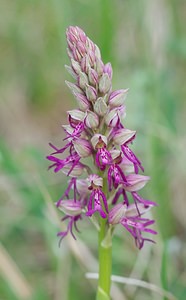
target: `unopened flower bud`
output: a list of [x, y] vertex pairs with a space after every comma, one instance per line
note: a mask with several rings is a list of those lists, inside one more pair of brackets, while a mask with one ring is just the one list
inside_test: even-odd
[[100, 77], [103, 73], [104, 64], [103, 64], [102, 60], [97, 57], [96, 58], [96, 67], [95, 67], [97, 72]]
[[97, 128], [99, 124], [99, 119], [97, 115], [93, 112], [91, 111], [87, 111], [86, 116], [84, 122], [86, 127], [87, 126], [89, 128], [94, 129], [92, 128]]
[[85, 45], [86, 43], [86, 42], [88, 38], [87, 39], [86, 35], [82, 29], [78, 27], [78, 32], [79, 38]]
[[90, 84], [93, 84], [91, 85], [96, 86], [98, 83], [98, 75], [96, 71], [94, 69], [90, 68], [89, 68], [88, 72], [88, 76]]
[[108, 220], [110, 224], [114, 225], [119, 224], [121, 219], [124, 217], [127, 210], [127, 206], [125, 204], [119, 203], [120, 204], [116, 204], [109, 212]]
[[82, 57], [80, 53], [77, 48], [73, 48], [72, 52], [73, 54], [73, 58], [80, 63], [82, 58]]
[[91, 141], [92, 145], [95, 150], [99, 148], [103, 148], [103, 147], [107, 146], [107, 137], [103, 135], [99, 134], [95, 134], [92, 138]]
[[74, 202], [76, 201], [70, 199], [68, 200], [64, 200], [60, 201], [58, 208], [66, 214], [66, 215], [71, 216], [75, 216], [81, 214], [82, 210], [81, 203], [78, 201]]
[[88, 100], [93, 101], [95, 101], [97, 97], [97, 92], [95, 88], [87, 84], [86, 87], [86, 95], [88, 99]]
[[106, 102], [105, 104], [105, 99], [103, 97], [99, 97], [94, 104], [94, 111], [100, 116], [104, 116], [106, 113], [108, 108]]
[[74, 48], [74, 44], [69, 40], [67, 42], [68, 46], [67, 50], [69, 50], [71, 52], [73, 49]]
[[[76, 43], [78, 40], [78, 35], [77, 37], [78, 31], [76, 27], [72, 26], [69, 26], [67, 29], [66, 33], [67, 41], [68, 43], [69, 41], [73, 44]], [[79, 27], [78, 29], [81, 30]]]
[[77, 79], [77, 75], [72, 68], [73, 67], [71, 67], [67, 65], [65, 65], [65, 67], [68, 73], [75, 79]]
[[67, 54], [70, 59], [73, 59], [73, 55], [71, 50], [68, 48], [67, 49]]
[[81, 64], [81, 68], [83, 72], [88, 73], [88, 70], [90, 67], [89, 59], [87, 55], [85, 55], [82, 59]]
[[88, 140], [82, 139], [83, 138], [79, 138], [75, 140], [74, 139], [73, 143], [75, 150], [78, 154], [79, 156], [84, 158], [89, 156], [92, 152], [92, 147]]
[[74, 93], [74, 95], [77, 100], [79, 107], [82, 111], [88, 111], [86, 110], [90, 109], [90, 103], [86, 97], [87, 96], [81, 95], [83, 94]]
[[90, 50], [87, 52], [87, 53], [89, 60], [90, 66], [93, 67], [94, 67], [95, 61], [96, 63], [96, 58], [94, 52]]
[[105, 117], [105, 122], [108, 126], [113, 127], [117, 126], [120, 122], [121, 121], [121, 117], [125, 117], [126, 113], [125, 112], [125, 108], [124, 106], [120, 106], [120, 107], [115, 108], [111, 110], [110, 111]]
[[100, 79], [99, 82], [99, 90], [100, 92], [105, 94], [106, 93], [110, 90], [111, 86], [111, 80], [108, 74], [107, 73], [103, 73], [103, 74]]
[[77, 85], [67, 81], [65, 81], [66, 84], [72, 92], [73, 93], [78, 93], [83, 94], [83, 92]]
[[71, 63], [72, 67], [76, 74], [79, 74], [81, 71], [81, 67], [79, 63], [73, 59], [71, 59]]
[[107, 63], [104, 67], [103, 72], [108, 74], [109, 78], [112, 79], [113, 70], [112, 69], [111, 63]]
[[113, 136], [114, 142], [118, 145], [122, 145], [126, 143], [127, 142], [129, 142], [135, 138], [136, 132], [137, 131], [128, 130], [130, 129], [120, 128], [122, 129], [118, 129], [114, 134], [114, 138]]
[[128, 185], [124, 186], [125, 190], [130, 192], [134, 192], [139, 190], [143, 188], [145, 185], [150, 179], [150, 178], [151, 177], [142, 175], [136, 174], [130, 174], [126, 176], [126, 178]]
[[95, 54], [96, 58], [101, 59], [101, 53], [99, 47], [95, 44], [94, 43], [95, 47]]
[[112, 92], [109, 97], [109, 100], [108, 101], [110, 106], [113, 107], [117, 107], [121, 105], [123, 105], [124, 101], [125, 100], [129, 89], [120, 89], [122, 90], [117, 90]]
[[80, 41], [78, 41], [76, 45], [77, 48], [79, 52], [82, 57], [84, 56], [86, 52], [86, 48], [84, 44], [85, 43], [83, 43]]
[[82, 72], [80, 72], [78, 78], [78, 85], [79, 85], [81, 89], [85, 90], [86, 86], [88, 83], [88, 78], [86, 74]]
[[92, 51], [95, 52], [95, 43], [94, 45], [93, 41], [91, 41], [87, 36], [86, 44], [87, 48]]

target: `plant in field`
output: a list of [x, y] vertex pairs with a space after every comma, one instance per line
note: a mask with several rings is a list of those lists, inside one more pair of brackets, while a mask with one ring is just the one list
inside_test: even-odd
[[[67, 112], [68, 116], [68, 125], [63, 126], [66, 136], [64, 140], [66, 145], [59, 149], [50, 143], [53, 151], [47, 158], [52, 162], [51, 168], [56, 172], [61, 170], [69, 177], [68, 188], [55, 205], [66, 214], [62, 220], [67, 220], [68, 224], [66, 231], [59, 232], [58, 236], [62, 239], [69, 233], [75, 238], [74, 229], [78, 231], [77, 223], [86, 218], [90, 218], [94, 215], [99, 226], [99, 283], [97, 295], [97, 299], [109, 299], [110, 291], [111, 263], [111, 254], [112, 236], [116, 225], [123, 226], [133, 237], [137, 247], [141, 249], [146, 241], [153, 241], [147, 237], [146, 233], [157, 234], [150, 226], [155, 222], [144, 215], [157, 203], [144, 199], [138, 192], [143, 188], [150, 178], [146, 176], [139, 174], [139, 170], [144, 171], [143, 166], [130, 147], [136, 136], [136, 132], [124, 127], [122, 121], [125, 116], [125, 100], [129, 89], [112, 90], [112, 67], [110, 63], [104, 64], [98, 46], [91, 41], [79, 27], [68, 27], [67, 32], [68, 54], [71, 62], [71, 66], [65, 66], [74, 79], [74, 83], [65, 82], [77, 101], [78, 108]], [[87, 158], [92, 159], [91, 168], [87, 163]], [[65, 159], [63, 153], [67, 153]]]

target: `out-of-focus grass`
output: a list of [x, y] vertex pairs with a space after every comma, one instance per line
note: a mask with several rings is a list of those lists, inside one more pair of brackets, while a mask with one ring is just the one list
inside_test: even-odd
[[[65, 122], [65, 111], [76, 106], [63, 82], [67, 77], [63, 65], [69, 63], [66, 53], [65, 30], [68, 25], [80, 25], [101, 48], [104, 61], [110, 60], [114, 65], [114, 77], [113, 88], [130, 87], [130, 92], [126, 102], [127, 110], [126, 127], [137, 129], [138, 135], [134, 145], [136, 152], [144, 162], [146, 172], [152, 178], [143, 195], [158, 202], [159, 206], [153, 211], [159, 233], [155, 246], [147, 245], [140, 253], [136, 250], [130, 237], [124, 230], [118, 229], [113, 242], [113, 274], [135, 277], [149, 281], [170, 291], [180, 300], [186, 299], [185, 246], [186, 221], [185, 216], [185, 149], [186, 145], [185, 134], [185, 103], [186, 87], [185, 83], [186, 49], [185, 27], [186, 5], [184, 1], [169, 0], [159, 1], [94, 1], [74, 0], [28, 1], [18, 0], [13, 2], [7, 0], [1, 5], [0, 30], [1, 45], [0, 88], [1, 93], [0, 112], [1, 139], [0, 144], [0, 186], [1, 208], [0, 213], [1, 241], [9, 259], [11, 274], [11, 260], [17, 265], [17, 282], [22, 279], [31, 294], [30, 299], [39, 300], [46, 299], [95, 299], [95, 283], [84, 278], [85, 271], [96, 271], [96, 265], [91, 255], [97, 256], [97, 235], [90, 222], [80, 224], [81, 233], [78, 237], [91, 252], [68, 239], [58, 248], [56, 233], [59, 229], [59, 216], [52, 204], [59, 198], [65, 188], [66, 180], [62, 174], [55, 175], [47, 170], [46, 154], [50, 151], [47, 145], [49, 141], [60, 144], [63, 136], [60, 125]], [[0, 261], [0, 300], [29, 299], [23, 294], [17, 292], [3, 270], [2, 261]], [[125, 294], [127, 299], [160, 299], [160, 296], [142, 289], [120, 285], [120, 290]]]

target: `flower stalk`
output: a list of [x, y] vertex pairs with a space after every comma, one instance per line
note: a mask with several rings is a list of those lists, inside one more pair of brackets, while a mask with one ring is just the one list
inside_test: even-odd
[[[110, 228], [108, 228], [108, 220], [100, 217], [100, 224], [98, 244], [99, 262], [99, 273], [98, 286], [97, 291], [96, 300], [110, 300], [111, 274], [112, 276], [112, 236]], [[104, 189], [105, 194], [107, 194], [107, 189], [108, 191], [106, 179], [105, 181], [104, 179], [103, 191]]]
[[110, 300], [110, 291], [111, 283], [112, 263], [112, 243], [111, 236], [109, 243], [105, 243], [106, 236], [107, 230], [107, 220], [100, 218], [100, 222], [99, 241], [99, 250], [98, 248], [99, 254], [99, 276], [96, 300]]
[[[133, 236], [136, 245], [140, 250], [146, 241], [154, 242], [146, 236], [147, 233], [156, 234], [154, 230], [149, 228], [155, 221], [143, 216], [157, 203], [144, 199], [139, 192], [151, 178], [138, 173], [144, 170], [141, 162], [129, 147], [136, 137], [136, 131], [125, 128], [122, 122], [126, 114], [125, 102], [128, 89], [112, 90], [112, 67], [110, 63], [103, 64], [100, 51], [97, 45], [93, 43], [79, 27], [70, 26], [67, 30], [67, 49], [71, 64], [66, 69], [74, 79], [76, 83], [65, 82], [77, 101], [78, 108], [67, 112], [68, 125], [62, 125], [66, 135], [64, 139], [66, 146], [59, 148], [50, 143], [53, 152], [46, 158], [53, 163], [49, 168], [53, 168], [55, 173], [61, 171], [69, 177], [67, 189], [56, 204], [57, 208], [65, 214], [61, 221], [68, 221], [67, 230], [57, 233], [61, 241], [69, 232], [75, 240], [74, 228], [78, 232], [77, 224], [84, 218], [94, 219], [100, 225], [99, 230], [99, 278], [97, 294], [97, 300], [106, 300], [110, 299], [112, 260], [112, 234], [115, 227], [119, 224]], [[88, 158], [93, 161], [93, 168], [86, 163]], [[133, 199], [133, 203], [129, 202], [129, 197]]]

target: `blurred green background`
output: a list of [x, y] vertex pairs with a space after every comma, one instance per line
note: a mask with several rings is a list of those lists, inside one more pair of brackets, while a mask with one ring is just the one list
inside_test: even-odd
[[[135, 150], [145, 165], [145, 174], [151, 175], [151, 181], [143, 192], [144, 196], [160, 204], [153, 212], [159, 234], [156, 238], [156, 245], [146, 245], [140, 252], [135, 248], [132, 238], [122, 229], [118, 229], [113, 242], [113, 274], [146, 280], [172, 293], [176, 299], [186, 300], [186, 239], [186, 206], [185, 201], [186, 187], [185, 140], [186, 96], [185, 72], [186, 68], [186, 0], [141, 0], [137, 1], [121, 0], [36, 0], [1, 0], [0, 19], [0, 60], [0, 213], [0, 300], [52, 300], [95, 299], [96, 280], [85, 279], [85, 272], [97, 272], [97, 236], [90, 221], [81, 222], [77, 243], [69, 237], [65, 239], [59, 249], [56, 234], [59, 230], [60, 217], [53, 204], [61, 195], [66, 185], [66, 178], [62, 175], [47, 171], [48, 163], [44, 157], [50, 152], [48, 141], [61, 146], [63, 135], [61, 125], [66, 123], [66, 111], [75, 107], [75, 101], [64, 83], [64, 79], [70, 79], [63, 66], [69, 62], [66, 52], [65, 30], [68, 25], [79, 25], [86, 33], [101, 49], [104, 62], [110, 61], [114, 69], [113, 88], [131, 88], [126, 102], [127, 108], [126, 127], [137, 130], [138, 134], [135, 143]], [[169, 299], [151, 291], [121, 284], [113, 286], [113, 299], [120, 300], [125, 299], [150, 300]]]

